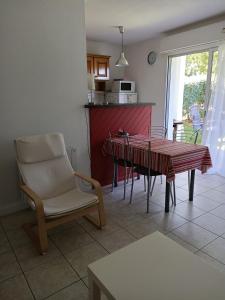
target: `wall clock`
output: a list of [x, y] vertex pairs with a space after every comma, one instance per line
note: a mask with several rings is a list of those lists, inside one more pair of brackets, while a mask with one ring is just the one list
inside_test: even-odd
[[150, 51], [152, 52], [149, 52], [147, 59], [148, 63], [151, 65], [153, 65], [155, 63], [157, 56], [156, 52], [154, 51]]

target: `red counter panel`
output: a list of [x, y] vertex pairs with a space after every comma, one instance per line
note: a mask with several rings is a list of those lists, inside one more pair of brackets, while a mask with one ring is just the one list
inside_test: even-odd
[[[112, 183], [113, 165], [112, 158], [108, 156], [104, 156], [102, 152], [102, 147], [105, 140], [108, 136], [109, 128], [111, 132], [115, 132], [121, 129], [125, 130], [131, 134], [148, 134], [148, 129], [151, 123], [151, 117], [152, 105], [137, 105], [133, 106], [129, 106], [103, 107], [89, 107], [90, 135], [91, 166], [91, 176], [95, 179], [99, 181], [103, 186]], [[123, 179], [122, 178], [121, 170], [119, 170], [119, 180]]]

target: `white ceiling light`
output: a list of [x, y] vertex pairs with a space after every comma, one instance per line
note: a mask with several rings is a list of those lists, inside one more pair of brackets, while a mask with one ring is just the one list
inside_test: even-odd
[[129, 64], [125, 57], [124, 52], [123, 36], [124, 32], [124, 27], [122, 26], [118, 26], [118, 28], [121, 34], [122, 38], [122, 48], [120, 56], [116, 63], [116, 66], [121, 67], [128, 66]]

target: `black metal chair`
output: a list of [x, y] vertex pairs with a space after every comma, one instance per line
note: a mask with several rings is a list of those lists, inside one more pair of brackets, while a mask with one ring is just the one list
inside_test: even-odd
[[167, 128], [163, 126], [150, 126], [149, 129], [149, 137], [164, 138], [166, 138], [167, 134]]
[[[187, 143], [196, 144], [198, 139], [199, 134], [201, 130], [202, 129], [194, 130], [196, 131], [190, 130], [184, 130], [184, 128], [174, 131], [173, 136], [173, 141], [183, 142]], [[188, 186], [190, 189], [190, 171], [188, 171]], [[175, 186], [174, 189], [175, 191]]]
[[[161, 126], [155, 125], [157, 126], [150, 126], [149, 129], [149, 137], [160, 138], [165, 139], [167, 135], [167, 131], [168, 131], [166, 127], [162, 126]], [[151, 190], [151, 195], [152, 193], [155, 185], [156, 177], [155, 175], [153, 182]], [[160, 177], [161, 183], [162, 185], [162, 174]], [[145, 177], [144, 180], [145, 182]]]
[[[120, 166], [124, 168], [124, 190], [123, 199], [125, 199], [126, 195], [126, 187], [128, 180], [127, 181], [128, 177], [127, 175], [128, 173], [128, 169], [132, 168], [133, 167], [132, 163], [127, 157], [128, 139], [128, 135], [126, 134], [112, 134], [109, 130], [109, 138], [111, 149], [112, 156], [113, 162], [113, 172], [112, 187], [112, 191], [115, 189], [113, 188], [117, 186], [118, 170], [119, 165]], [[122, 158], [119, 158], [119, 160], [116, 156], [115, 149], [115, 143], [113, 142], [113, 138], [115, 137], [119, 137], [123, 139], [121, 139], [122, 147]]]
[[[146, 167], [136, 164], [133, 163], [132, 166], [132, 177], [131, 175], [132, 180], [130, 198], [130, 205], [132, 202], [133, 193], [134, 183], [134, 172], [139, 173], [137, 174], [144, 175], [147, 179], [147, 213], [149, 213], [149, 207], [150, 197], [152, 194], [151, 184], [153, 175], [155, 177], [161, 175], [163, 175], [162, 174], [151, 169], [151, 142], [149, 141], [145, 143], [147, 143], [147, 163], [148, 167]], [[132, 163], [134, 160], [134, 152], [129, 142], [129, 137], [128, 139], [128, 149], [130, 160]], [[143, 141], [140, 142], [143, 143]]]

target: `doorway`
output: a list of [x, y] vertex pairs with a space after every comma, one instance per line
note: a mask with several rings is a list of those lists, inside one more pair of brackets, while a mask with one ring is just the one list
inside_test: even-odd
[[218, 51], [216, 47], [199, 52], [195, 52], [169, 57], [168, 79], [167, 92], [167, 99], [166, 122], [168, 130], [168, 138], [173, 139], [173, 126], [177, 123], [178, 128], [180, 127], [185, 132], [192, 132], [199, 131], [197, 142], [200, 144], [202, 140], [202, 131], [204, 124], [204, 118], [207, 110], [213, 84], [215, 80], [215, 74], [218, 58]]

